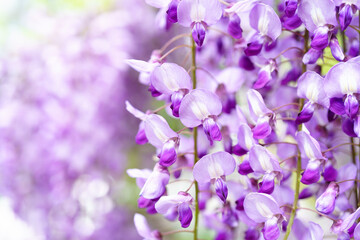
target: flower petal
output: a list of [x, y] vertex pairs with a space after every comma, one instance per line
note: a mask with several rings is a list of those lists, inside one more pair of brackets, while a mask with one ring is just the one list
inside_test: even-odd
[[215, 153], [209, 154], [201, 158], [195, 165], [193, 170], [193, 174], [196, 181], [200, 183], [205, 183], [209, 182], [213, 179], [219, 178], [223, 176], [229, 175], [234, 172], [236, 166], [236, 162], [232, 155], [226, 152], [217, 152]]

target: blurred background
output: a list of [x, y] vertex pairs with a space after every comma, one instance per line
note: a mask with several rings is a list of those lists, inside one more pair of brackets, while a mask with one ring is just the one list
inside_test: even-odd
[[139, 190], [134, 181], [126, 175], [126, 168], [153, 168], [152, 154], [155, 150], [148, 146], [136, 147], [134, 141], [139, 121], [125, 111], [125, 99], [144, 111], [151, 107], [150, 96], [145, 86], [138, 83], [138, 74], [124, 63], [125, 59], [133, 58], [147, 61], [153, 49], [161, 46], [160, 29], [153, 27], [157, 10], [146, 5], [144, 0], [8, 0], [1, 1], [0, 14], [0, 240], [91, 239], [140, 239], [133, 224], [133, 216], [137, 210], [137, 198]]

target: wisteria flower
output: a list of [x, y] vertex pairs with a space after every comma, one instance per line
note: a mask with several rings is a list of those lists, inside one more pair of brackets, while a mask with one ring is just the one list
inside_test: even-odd
[[178, 215], [178, 218], [180, 222], [182, 227], [185, 228], [189, 227], [190, 224], [193, 216], [192, 213], [191, 206], [193, 199], [191, 195], [187, 193], [183, 192], [179, 192], [177, 195], [165, 196], [161, 197], [159, 200], [155, 205], [155, 207], [158, 213], [162, 214], [167, 218], [171, 220], [174, 220]]
[[220, 129], [216, 122], [216, 117], [221, 113], [222, 109], [222, 105], [217, 95], [207, 90], [201, 89], [193, 90], [183, 98], [179, 111], [180, 121], [187, 127], [196, 127], [202, 125], [205, 132], [211, 143], [213, 140], [220, 141], [222, 138]]
[[193, 170], [193, 174], [196, 181], [200, 183], [206, 183], [210, 182], [215, 184], [215, 189], [217, 194], [222, 201], [225, 202], [228, 194], [228, 190], [227, 186], [225, 182], [225, 177], [230, 174], [234, 172], [236, 165], [235, 159], [232, 156], [232, 155], [226, 152], [218, 152], [216, 153], [209, 154], [201, 158], [195, 165]]
[[278, 224], [280, 224], [284, 219], [282, 212], [274, 198], [269, 195], [262, 193], [250, 193], [245, 197], [244, 204], [244, 209], [248, 217], [254, 221], [258, 223], [265, 223], [262, 231], [265, 239], [270, 240], [278, 239], [280, 235], [280, 230]]
[[171, 103], [171, 108], [175, 117], [179, 117], [179, 110], [181, 102], [184, 96], [189, 92], [192, 87], [191, 79], [189, 75], [185, 69], [178, 65], [174, 63], [165, 63], [161, 65], [156, 67], [155, 67], [151, 74], [150, 79], [152, 85], [159, 93], [170, 95], [171, 100], [172, 104]]
[[200, 48], [203, 44], [206, 33], [206, 29], [207, 27], [216, 23], [219, 21], [222, 15], [222, 9], [219, 1], [215, 0], [195, 0], [197, 1], [189, 0], [182, 0], [178, 6], [178, 12], [177, 12], [179, 24], [183, 26], [192, 28], [192, 35], [194, 40]]

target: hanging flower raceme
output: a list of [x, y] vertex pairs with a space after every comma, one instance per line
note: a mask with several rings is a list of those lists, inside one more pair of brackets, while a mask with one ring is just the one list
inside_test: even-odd
[[307, 71], [299, 78], [298, 83], [297, 93], [298, 97], [308, 99], [303, 108], [296, 118], [296, 124], [299, 124], [307, 122], [312, 118], [316, 104], [329, 109], [329, 99], [326, 94], [324, 90], [324, 79], [318, 74], [312, 71]]
[[254, 128], [252, 128], [253, 136], [255, 139], [262, 139], [266, 137], [270, 134], [272, 130], [271, 125], [273, 125], [275, 120], [275, 116], [274, 112], [267, 108], [261, 95], [258, 91], [251, 89], [247, 91], [247, 98], [249, 106], [250, 113], [252, 120], [257, 123], [256, 124]]
[[252, 220], [258, 223], [264, 224], [262, 230], [265, 240], [275, 240], [279, 238], [280, 234], [280, 230], [278, 225], [285, 219], [275, 199], [271, 196], [267, 194], [261, 193], [250, 193], [245, 197], [244, 204], [244, 209], [247, 216]]
[[357, 99], [357, 95], [360, 91], [359, 75], [360, 71], [360, 64], [355, 60], [342, 63], [340, 63], [331, 68], [325, 77], [324, 86], [325, 91], [327, 95], [330, 100], [330, 110], [336, 114], [341, 115], [345, 115], [350, 119], [343, 121], [343, 129], [345, 132], [347, 134], [354, 137], [359, 136], [360, 130], [359, 121], [358, 119], [359, 103]]
[[215, 184], [215, 189], [218, 196], [225, 204], [228, 193], [228, 189], [224, 178], [234, 172], [236, 166], [236, 162], [232, 155], [226, 152], [219, 152], [215, 153], [209, 154], [201, 158], [195, 165], [193, 171], [194, 179], [200, 184], [210, 183]]
[[176, 195], [166, 196], [161, 197], [157, 203], [156, 202], [155, 207], [158, 213], [163, 214], [166, 218], [170, 220], [175, 220], [178, 216], [178, 220], [180, 221], [182, 227], [185, 228], [189, 227], [190, 224], [193, 216], [192, 213], [191, 206], [193, 199], [191, 195], [185, 192], [180, 192]]
[[220, 129], [216, 122], [216, 118], [222, 111], [222, 105], [217, 95], [207, 90], [201, 89], [193, 90], [183, 98], [179, 111], [180, 121], [187, 127], [193, 128], [202, 125], [205, 132], [211, 144], [213, 140], [220, 141], [222, 138], [221, 134]]
[[306, 158], [309, 159], [305, 170], [301, 178], [301, 182], [308, 185], [319, 181], [320, 177], [321, 170], [327, 160], [323, 155], [321, 151], [319, 143], [306, 131], [297, 132], [296, 137], [297, 142], [300, 149], [302, 158]]
[[174, 116], [179, 118], [179, 110], [181, 102], [183, 98], [189, 91], [192, 87], [191, 79], [189, 75], [185, 69], [178, 65], [174, 63], [165, 63], [161, 65], [156, 67], [155, 67], [151, 74], [150, 79], [152, 86], [159, 92], [163, 94], [170, 95], [171, 101], [171, 108]]
[[194, 40], [200, 48], [203, 44], [206, 33], [206, 29], [207, 27], [216, 23], [219, 21], [222, 15], [222, 9], [220, 4], [218, 0], [195, 0], [197, 1], [189, 0], [183, 0], [179, 3], [177, 12], [178, 20], [179, 24], [183, 26], [192, 28], [192, 35]]
[[254, 145], [251, 149], [249, 153], [249, 162], [252, 170], [256, 173], [263, 174], [263, 178], [261, 184], [260, 182], [260, 187], [259, 192], [264, 193], [271, 194], [274, 190], [275, 184], [274, 182], [276, 177], [279, 182], [282, 178], [282, 170], [280, 167], [279, 162], [274, 155], [270, 153], [267, 149], [259, 145]]

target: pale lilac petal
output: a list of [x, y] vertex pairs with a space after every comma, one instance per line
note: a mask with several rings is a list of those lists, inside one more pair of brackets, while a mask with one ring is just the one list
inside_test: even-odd
[[328, 108], [330, 103], [329, 104], [329, 99], [326, 94], [324, 90], [324, 78], [323, 78], [317, 73], [312, 71], [308, 71], [301, 75], [301, 76], [298, 81], [298, 86], [297, 93], [298, 97], [303, 98], [305, 98], [313, 102], [321, 105], [324, 107]]
[[147, 4], [156, 8], [164, 8], [168, 6], [171, 0], [145, 0], [145, 1]]
[[331, 52], [334, 58], [338, 61], [343, 61], [345, 57], [345, 56], [339, 43], [336, 37], [334, 36], [333, 36], [330, 41], [330, 46]]
[[228, 67], [223, 70], [217, 75], [218, 82], [224, 84], [228, 93], [236, 93], [242, 86], [245, 80], [246, 79], [243, 71], [237, 67]]
[[323, 240], [324, 234], [324, 232], [320, 225], [311, 221], [309, 223], [310, 234], [311, 236], [311, 240]]
[[266, 148], [259, 145], [254, 145], [251, 149], [249, 153], [249, 161], [252, 169], [256, 172], [264, 173], [267, 172], [274, 172], [274, 171], [278, 172], [282, 172], [281, 167], [280, 169], [279, 163], [276, 159]]
[[189, 0], [183, 0], [179, 3], [177, 11], [178, 21], [179, 24], [185, 27], [190, 27], [193, 21], [191, 18], [191, 14], [190, 13], [195, 10], [192, 10], [195, 1]]
[[181, 194], [175, 194], [177, 195], [163, 196], [159, 199], [155, 205], [157, 212], [163, 215], [167, 215], [173, 208], [177, 208], [179, 205], [183, 203], [187, 203], [188, 204], [192, 202], [193, 198], [188, 194], [185, 195]]
[[267, 108], [261, 95], [259, 92], [253, 89], [249, 89], [247, 93], [247, 99], [249, 106], [250, 113], [253, 120], [256, 121], [260, 117], [268, 114], [272, 114], [273, 112], [269, 109]]
[[149, 115], [145, 122], [145, 132], [148, 139], [151, 144], [156, 147], [161, 149], [163, 146], [169, 139], [174, 138], [178, 138], [178, 134], [172, 130], [166, 121], [162, 116], [156, 114], [152, 114], [150, 115]]
[[261, 193], [250, 193], [246, 195], [244, 202], [244, 208], [245, 212], [249, 218], [258, 223], [262, 223], [268, 221], [266, 220], [271, 219], [274, 215], [281, 214], [281, 211], [278, 205], [278, 204], [273, 197], [267, 194]]
[[325, 79], [324, 85], [325, 91], [328, 97], [332, 98], [336, 97], [341, 98], [346, 94], [350, 94], [360, 92], [360, 65], [354, 62], [345, 62], [343, 63], [339, 63], [330, 69], [328, 73], [326, 74]]
[[329, 214], [333, 212], [335, 208], [335, 200], [339, 193], [339, 185], [333, 182], [331, 182], [324, 193], [316, 200], [316, 202], [315, 206], [317, 210], [318, 211], [325, 214]]
[[205, 8], [205, 12], [204, 23], [205, 21], [207, 25], [212, 25], [217, 23], [220, 19], [222, 15], [222, 10], [223, 12], [220, 2], [217, 0], [197, 0], [199, 1], [199, 5], [201, 5]]
[[136, 179], [136, 183], [139, 188], [142, 188], [144, 185], [148, 177], [151, 175], [152, 171], [149, 169], [127, 169], [126, 172], [127, 173], [129, 177], [134, 178]]
[[129, 101], [125, 101], [126, 106], [126, 110], [134, 116], [139, 119], [144, 120], [146, 119], [147, 115], [139, 110], [135, 108], [131, 105]]
[[182, 0], [178, 6], [178, 20], [179, 24], [188, 27], [194, 22], [206, 22], [207, 25], [212, 25], [216, 23], [220, 19], [222, 15], [222, 9], [219, 1], [215, 0], [200, 0], [196, 1], [188, 0]]
[[213, 179], [219, 178], [223, 176], [229, 175], [234, 172], [236, 166], [236, 162], [232, 155], [226, 152], [218, 152], [216, 153], [208, 154], [200, 159], [195, 165], [193, 170], [193, 174], [196, 181], [200, 183], [205, 183], [209, 182]]
[[145, 61], [132, 59], [128, 59], [130, 60], [125, 60], [125, 61], [128, 65], [134, 69], [139, 72], [144, 72], [148, 73], [152, 71], [153, 70], [155, 66], [159, 65], [159, 63], [150, 63]]
[[275, 41], [277, 37], [281, 34], [281, 22], [278, 16], [274, 10], [273, 8], [268, 5], [261, 3], [259, 3], [255, 5], [255, 6], [251, 11], [249, 16], [250, 18], [250, 25], [261, 34], [264, 36], [268, 36], [273, 41]]
[[145, 217], [143, 215], [136, 213], [135, 212], [134, 219], [134, 224], [136, 228], [136, 229], [140, 236], [147, 240], [153, 240], [160, 239], [153, 236], [153, 233], [149, 226], [147, 221]]
[[262, 231], [264, 236], [264, 239], [267, 240], [275, 240], [279, 238], [280, 234], [280, 230], [278, 224], [278, 219], [274, 216], [266, 221], [264, 227]]
[[[338, 176], [337, 180], [340, 182], [345, 180], [354, 179], [356, 178], [357, 169], [356, 165], [352, 163], [348, 163], [340, 168], [338, 172]], [[345, 192], [352, 188], [353, 188], [354, 182], [352, 181], [346, 181], [344, 182], [339, 184], [340, 190], [340, 194], [344, 193]]]
[[328, 24], [335, 26], [337, 25], [335, 6], [334, 1], [323, 0], [319, 0], [315, 1], [311, 0], [302, 0], [298, 7], [298, 15], [301, 19], [305, 25], [305, 26], [310, 32], [314, 32], [318, 27], [324, 26]]
[[153, 171], [151, 175], [149, 176], [140, 192], [140, 195], [148, 199], [153, 199], [158, 198], [164, 194], [166, 190], [166, 186], [169, 181], [170, 175], [168, 170], [157, 163], [155, 166]]
[[246, 150], [249, 151], [256, 143], [253, 137], [252, 131], [248, 125], [244, 123], [241, 123], [239, 127], [237, 138], [238, 138], [238, 144], [241, 148]]
[[301, 131], [296, 134], [296, 139], [302, 155], [304, 158], [313, 159], [325, 159], [322, 154], [319, 143], [317, 142], [315, 138], [314, 138], [308, 133], [304, 131]]
[[203, 89], [197, 89], [193, 90], [183, 98], [179, 111], [180, 119], [183, 124], [188, 127], [194, 127], [198, 126], [207, 118], [212, 115], [216, 116], [220, 114], [222, 110], [222, 104], [217, 95], [207, 90]]
[[178, 65], [174, 63], [164, 63], [154, 69], [151, 75], [150, 79], [153, 86], [160, 92], [164, 94], [171, 94], [176, 91], [180, 89], [191, 89], [192, 87], [191, 79], [189, 75], [185, 69]]

